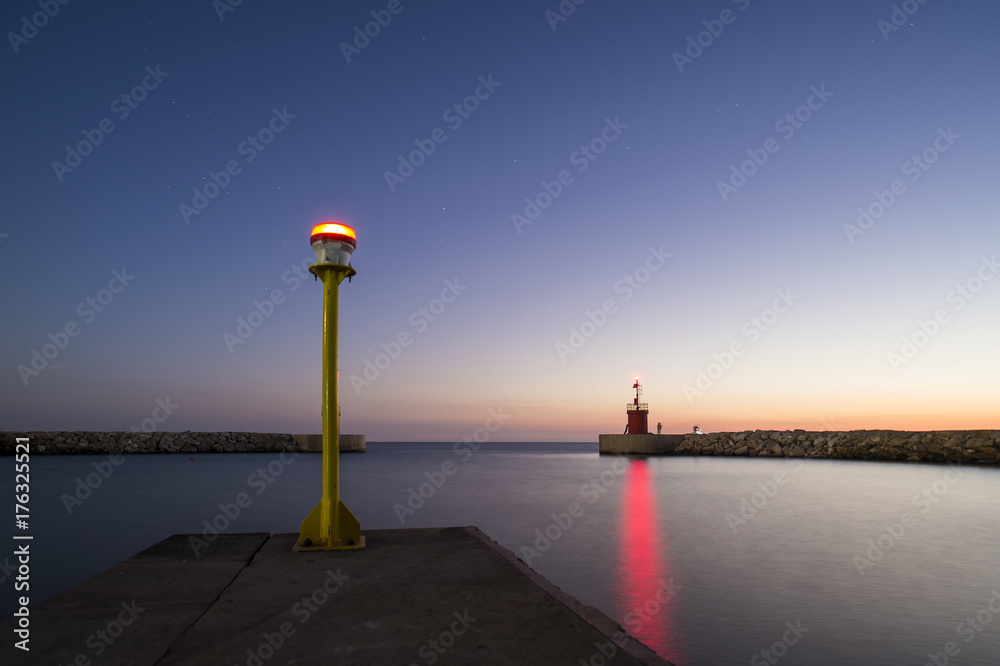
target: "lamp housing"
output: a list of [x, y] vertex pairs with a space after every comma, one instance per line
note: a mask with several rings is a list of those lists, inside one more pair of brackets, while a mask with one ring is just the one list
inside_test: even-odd
[[357, 245], [356, 233], [352, 227], [340, 223], [330, 222], [318, 224], [313, 228], [310, 240], [311, 245], [316, 255], [317, 264], [339, 265], [351, 267], [350, 258]]

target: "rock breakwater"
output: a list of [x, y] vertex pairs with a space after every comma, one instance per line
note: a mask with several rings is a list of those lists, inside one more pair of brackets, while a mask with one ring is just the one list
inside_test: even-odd
[[930, 431], [859, 430], [851, 431], [792, 431], [752, 430], [754, 431], [687, 434], [671, 455], [699, 455], [818, 458], [936, 462], [955, 461], [1000, 463], [1000, 430]]
[[[235, 432], [104, 432], [79, 431], [67, 432], [36, 432], [0, 432], [0, 455], [13, 455], [17, 436], [29, 438], [31, 453], [44, 455], [53, 454], [79, 454], [94, 455], [117, 454], [175, 453], [279, 452], [286, 451], [296, 452], [321, 450], [321, 438], [315, 435]], [[314, 439], [320, 442], [320, 449], [313, 448]], [[359, 450], [364, 450], [363, 436], [353, 436], [362, 438]]]

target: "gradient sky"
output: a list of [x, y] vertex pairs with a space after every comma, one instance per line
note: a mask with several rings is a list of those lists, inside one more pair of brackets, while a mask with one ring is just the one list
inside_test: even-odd
[[[25, 26], [40, 6], [19, 0], [0, 9], [7, 41], [0, 59], [6, 100], [2, 108], [0, 430], [127, 430], [152, 417], [159, 401], [177, 406], [158, 429], [319, 432], [322, 287], [292, 270], [309, 264], [311, 226], [335, 218], [357, 228], [356, 279], [341, 286], [340, 382], [343, 431], [365, 433], [370, 440], [453, 440], [473, 433], [497, 409], [506, 421], [493, 440], [594, 440], [599, 432], [622, 432], [634, 377], [641, 377], [651, 420], [670, 432], [783, 428], [955, 429], [1000, 427], [1000, 283], [992, 259], [1000, 254], [997, 3], [931, 0], [893, 25], [893, 3], [865, 1], [768, 3], [759, 0], [586, 2], [557, 22], [558, 2], [245, 2], [223, 13], [210, 1], [65, 4], [36, 31]], [[225, 338], [277, 289], [279, 303], [242, 344]], [[402, 182], [385, 175], [433, 135], [442, 140]], [[197, 215], [183, 214], [214, 174], [224, 187]], [[57, 166], [87, 135], [101, 140], [70, 172]], [[528, 225], [515, 218], [546, 189], [559, 194]], [[51, 336], [66, 345], [36, 374], [25, 373]], [[392, 21], [344, 55], [373, 13]], [[116, 294], [102, 291], [122, 269], [133, 279]], [[411, 341], [393, 358], [377, 356], [401, 334]], [[266, 145], [243, 143], [270, 125], [280, 129]], [[859, 207], [877, 212], [885, 212], [856, 230]], [[449, 282], [459, 285], [451, 303], [435, 303]], [[112, 297], [99, 313], [85, 302]]]

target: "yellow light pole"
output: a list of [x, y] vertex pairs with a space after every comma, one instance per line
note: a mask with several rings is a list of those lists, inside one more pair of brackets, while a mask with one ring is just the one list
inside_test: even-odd
[[338, 340], [339, 286], [343, 279], [357, 274], [350, 264], [350, 257], [357, 244], [354, 228], [338, 223], [322, 223], [313, 228], [310, 240], [318, 261], [308, 269], [322, 281], [324, 289], [323, 318], [323, 375], [322, 427], [323, 449], [322, 498], [300, 525], [300, 536], [294, 550], [299, 551], [358, 549], [365, 547], [365, 539], [361, 535], [360, 522], [339, 499], [339, 429], [338, 386]]

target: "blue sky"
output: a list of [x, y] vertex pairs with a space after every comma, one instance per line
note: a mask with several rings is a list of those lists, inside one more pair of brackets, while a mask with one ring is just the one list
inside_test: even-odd
[[[472, 433], [497, 408], [509, 415], [499, 440], [592, 440], [598, 432], [621, 432], [635, 375], [641, 377], [652, 420], [669, 432], [765, 428], [997, 428], [998, 304], [997, 97], [1000, 48], [993, 33], [1000, 11], [994, 3], [928, 1], [907, 17], [878, 2], [585, 2], [557, 21], [558, 3], [242, 3], [228, 11], [201, 1], [101, 5], [72, 2], [42, 20], [37, 2], [10, 2], [0, 13], [9, 49], [0, 59], [8, 100], [2, 110], [4, 176], [0, 260], [5, 307], [0, 349], [0, 429], [121, 429], [140, 425], [167, 396], [177, 407], [158, 429], [318, 432], [322, 289], [300, 277], [312, 254], [307, 237], [314, 223], [336, 219], [357, 228], [356, 278], [341, 287], [341, 400], [344, 430], [387, 440], [448, 440]], [[227, 339], [256, 310], [261, 324], [240, 344]]]

